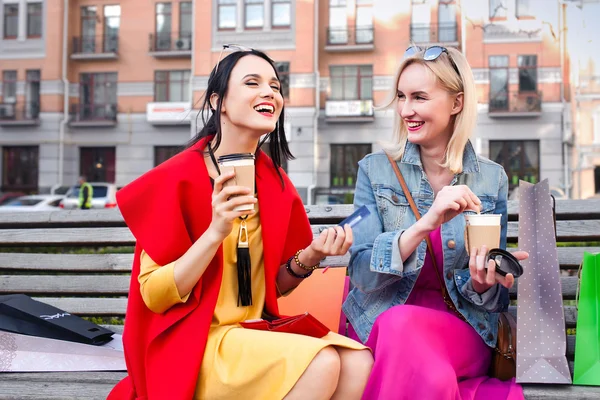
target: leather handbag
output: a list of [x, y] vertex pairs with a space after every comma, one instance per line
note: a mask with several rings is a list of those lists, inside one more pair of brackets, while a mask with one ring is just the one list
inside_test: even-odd
[[[502, 380], [508, 380], [516, 376], [516, 321], [510, 313], [503, 312], [499, 314], [497, 344], [492, 355], [492, 359], [490, 369], [490, 376]], [[440, 275], [429, 236], [426, 236], [427, 248], [439, 281], [444, 301], [450, 310], [451, 310], [461, 319], [466, 322], [465, 318], [456, 308], [448, 294], [446, 286]], [[388, 153], [386, 154], [389, 161], [403, 190], [405, 196], [417, 220], [422, 218], [413, 199], [397, 164]]]
[[306, 313], [294, 316], [285, 317], [271, 321], [263, 319], [249, 320], [240, 322], [241, 326], [247, 329], [251, 329], [267, 331], [297, 334], [319, 338], [326, 336], [331, 331], [327, 327], [310, 314], [307, 311]]

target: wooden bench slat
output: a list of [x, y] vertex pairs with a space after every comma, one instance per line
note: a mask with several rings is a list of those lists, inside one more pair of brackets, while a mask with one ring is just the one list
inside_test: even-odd
[[[0, 228], [14, 227], [49, 226], [65, 225], [86, 227], [91, 226], [124, 226], [124, 221], [118, 209], [100, 209], [96, 210], [63, 210], [28, 213], [15, 212], [11, 213], [3, 213], [0, 219]], [[584, 219], [600, 219], [600, 199], [588, 199], [584, 200], [557, 200], [556, 207], [557, 219], [561, 220]], [[330, 223], [334, 221], [338, 222], [350, 214], [354, 209], [352, 205], [312, 205], [305, 208], [312, 223]], [[511, 200], [508, 204], [509, 219], [516, 220], [518, 212], [518, 202]]]
[[[578, 278], [577, 276], [561, 276], [561, 283], [562, 289], [563, 299], [575, 299], [576, 292], [577, 288]], [[509, 291], [512, 299], [512, 297], [516, 298], [518, 285], [519, 280], [517, 279], [514, 286]]]
[[0, 230], [0, 245], [7, 246], [49, 246], [53, 245], [64, 246], [78, 246], [82, 245], [97, 246], [131, 246], [135, 245], [135, 239], [127, 227], [117, 228], [102, 228], [51, 228], [15, 229], [4, 229]]
[[593, 387], [565, 385], [538, 385], [526, 384], [522, 386], [525, 399], [530, 400], [581, 400], [596, 400], [600, 398], [600, 387]]
[[0, 277], [0, 292], [10, 294], [20, 293], [31, 294], [44, 294], [48, 293], [57, 294], [107, 295], [128, 295], [130, 277], [126, 275], [119, 276], [113, 275], [100, 275], [88, 276], [66, 275], [59, 276], [55, 275], [4, 275]]
[[32, 297], [35, 299], [48, 304], [73, 314], [85, 316], [124, 316], [126, 311], [127, 303], [127, 298], [78, 298], [62, 297], [58, 298], [52, 297]]
[[54, 254], [32, 253], [0, 253], [0, 269], [17, 270], [69, 271], [86, 272], [106, 272], [121, 271], [126, 272], [131, 270], [133, 259], [133, 254]]

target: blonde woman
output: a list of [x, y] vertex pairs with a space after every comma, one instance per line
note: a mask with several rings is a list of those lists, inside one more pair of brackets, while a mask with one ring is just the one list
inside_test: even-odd
[[[354, 203], [356, 207], [366, 205], [372, 213], [354, 234], [349, 271], [354, 287], [343, 306], [358, 339], [374, 349], [375, 363], [363, 399], [492, 399], [523, 398], [522, 389], [513, 381], [503, 382], [486, 377], [497, 336], [498, 314], [508, 306], [507, 289], [515, 283], [512, 274], [503, 277], [495, 273], [493, 261], [484, 266], [485, 248], [474, 248], [467, 254], [464, 238], [465, 221], [461, 214], [467, 210], [501, 214], [501, 247], [506, 247], [508, 179], [501, 166], [476, 154], [469, 140], [476, 124], [476, 90], [471, 70], [464, 56], [454, 49], [436, 46], [425, 49], [409, 48], [396, 76], [393, 98], [387, 106], [395, 106], [399, 117], [394, 136], [395, 143], [385, 151], [395, 159], [422, 216], [418, 223], [384, 151], [371, 154], [360, 161]], [[442, 295], [442, 280], [454, 309], [446, 304]], [[429, 256], [425, 239], [429, 235], [436, 261]], [[527, 252], [514, 252], [519, 260], [527, 259]]]

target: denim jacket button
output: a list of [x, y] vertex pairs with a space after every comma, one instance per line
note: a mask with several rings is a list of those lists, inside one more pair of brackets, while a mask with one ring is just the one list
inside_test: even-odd
[[454, 249], [456, 246], [456, 244], [454, 240], [449, 240], [447, 243], [447, 247], [450, 249]]
[[478, 322], [478, 327], [480, 330], [484, 330], [485, 329], [485, 325], [481, 322], [479, 324]]
[[488, 333], [487, 338], [489, 341], [492, 341], [494, 337], [492, 333]]
[[450, 280], [451, 278], [452, 280], [453, 273], [452, 271], [448, 271], [446, 275], [446, 278]]
[[393, 202], [397, 203], [399, 200], [397, 196], [397, 195], [394, 194], [392, 197]]

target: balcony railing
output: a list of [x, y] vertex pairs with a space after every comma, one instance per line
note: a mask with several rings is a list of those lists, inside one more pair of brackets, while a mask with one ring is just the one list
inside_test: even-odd
[[492, 93], [490, 95], [488, 108], [489, 114], [498, 116], [505, 115], [509, 116], [522, 115], [538, 115], [541, 113], [542, 97], [542, 92], [520, 92], [516, 91], [512, 92], [504, 91]]
[[351, 120], [358, 120], [362, 119], [372, 120], [374, 115], [373, 106], [373, 100], [331, 100], [327, 99], [325, 106], [325, 114], [328, 119], [339, 121], [348, 119]]
[[458, 41], [458, 35], [457, 24], [453, 23], [441, 23], [437, 24], [410, 24], [411, 33], [410, 31], [411, 41], [418, 44], [421, 43], [453, 43]]
[[27, 126], [40, 124], [39, 123], [40, 104], [37, 102], [25, 102], [21, 103], [0, 103], [0, 126], [7, 126], [14, 125], [17, 126]]
[[167, 32], [165, 33], [158, 32], [149, 34], [149, 52], [156, 57], [191, 57], [192, 43], [192, 37], [191, 33], [180, 33], [182, 32], [172, 33]]
[[116, 59], [118, 55], [119, 41], [117, 35], [102, 35], [98, 36], [82, 36], [73, 38], [71, 58], [88, 60], [95, 59]]
[[327, 27], [327, 46], [330, 47], [338, 46], [342, 47], [347, 46], [365, 47], [372, 48], [374, 43], [374, 29], [371, 25], [366, 27]]
[[600, 94], [600, 76], [591, 76], [580, 76], [578, 90], [579, 94]]
[[116, 125], [117, 119], [117, 104], [73, 104], [70, 108], [70, 124], [73, 126], [111, 126]]

